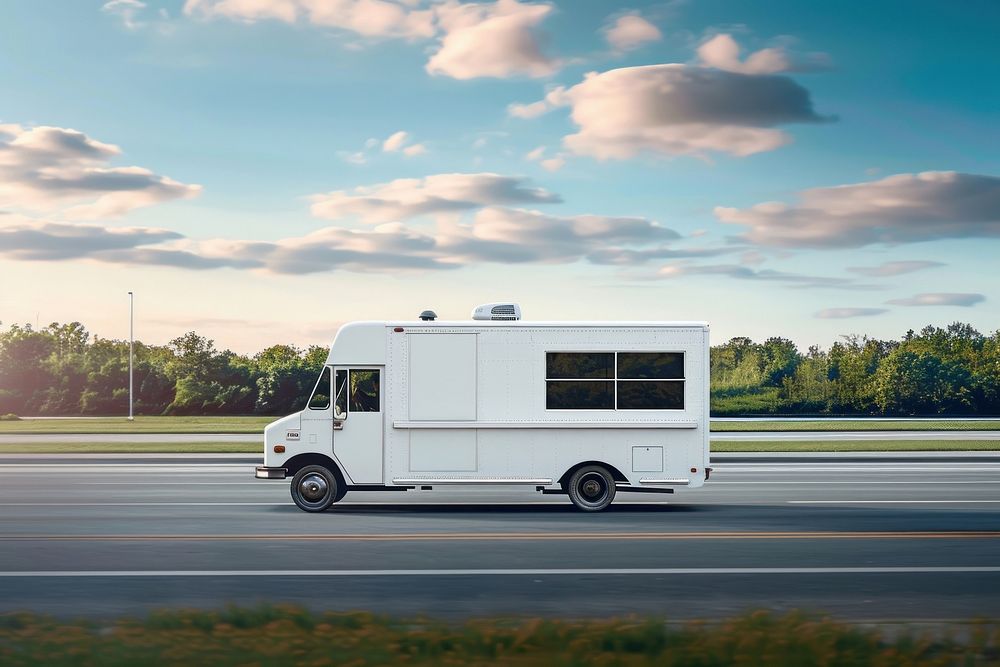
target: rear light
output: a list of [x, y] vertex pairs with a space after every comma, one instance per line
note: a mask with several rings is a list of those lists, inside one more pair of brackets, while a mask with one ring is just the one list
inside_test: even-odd
[[399, 333], [404, 331], [405, 330], [401, 327], [395, 327], [393, 330], [394, 332]]
[[283, 445], [275, 445], [272, 450], [276, 453], [284, 453], [285, 451], [285, 446]]
[[696, 467], [692, 467], [691, 469], [690, 467], [690, 472], [693, 473], [697, 473], [698, 469]]

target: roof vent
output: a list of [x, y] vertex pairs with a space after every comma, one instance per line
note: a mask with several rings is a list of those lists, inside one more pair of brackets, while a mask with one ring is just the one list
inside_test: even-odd
[[434, 321], [437, 317], [436, 313], [431, 310], [424, 310], [419, 314], [419, 319], [423, 321]]
[[519, 304], [513, 303], [492, 303], [476, 306], [472, 312], [472, 320], [516, 321], [521, 319], [522, 314]]

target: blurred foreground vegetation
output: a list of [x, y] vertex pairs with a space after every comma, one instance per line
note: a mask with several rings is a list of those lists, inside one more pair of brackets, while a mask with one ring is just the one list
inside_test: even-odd
[[981, 666], [1000, 664], [1000, 624], [984, 622], [961, 627], [960, 636], [944, 631], [921, 635], [893, 629], [891, 638], [878, 631], [794, 613], [782, 617], [758, 612], [721, 622], [672, 625], [655, 618], [627, 618], [589, 621], [480, 619], [454, 624], [425, 620], [401, 620], [361, 613], [314, 614], [294, 607], [262, 607], [254, 609], [233, 608], [219, 612], [160, 612], [142, 620], [66, 622], [27, 614], [0, 615], [0, 665], [173, 665], [196, 664], [227, 665], [468, 665], [499, 664], [512, 666], [641, 665], [704, 667], [743, 665], [836, 667], [841, 666]]
[[[775, 336], [761, 343], [740, 336], [711, 349], [712, 409], [713, 416], [761, 415], [1000, 416], [1000, 331], [986, 337], [967, 324], [955, 323], [945, 328], [929, 326], [918, 332], [909, 331], [898, 341], [851, 336], [825, 350], [814, 345], [802, 353], [792, 341]], [[280, 415], [302, 409], [326, 357], [327, 349], [316, 345], [306, 349], [277, 344], [251, 356], [216, 349], [214, 342], [191, 331], [162, 346], [135, 343], [135, 412], [141, 415]], [[41, 329], [15, 325], [0, 332], [0, 415], [122, 415], [128, 411], [128, 341], [92, 337], [80, 323], [53, 324]]]

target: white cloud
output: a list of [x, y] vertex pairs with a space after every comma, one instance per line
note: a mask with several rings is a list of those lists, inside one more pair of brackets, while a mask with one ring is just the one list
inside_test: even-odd
[[908, 298], [893, 299], [885, 302], [892, 305], [913, 306], [951, 306], [970, 307], [985, 301], [986, 296], [976, 293], [921, 293]]
[[548, 171], [553, 172], [557, 171], [565, 165], [565, 158], [558, 156], [548, 158], [540, 161], [540, 165]]
[[546, 146], [539, 146], [525, 154], [525, 159], [529, 161], [533, 161], [537, 162], [548, 171], [553, 172], [557, 171], [565, 165], [565, 157], [561, 154], [546, 158], [545, 156], [546, 150]]
[[740, 47], [731, 35], [722, 33], [714, 36], [701, 44], [696, 51], [703, 65], [726, 71], [747, 74], [769, 74], [793, 71], [811, 71], [829, 68], [829, 57], [825, 54], [817, 53], [811, 54], [806, 58], [795, 58], [782, 47], [765, 48], [750, 54], [744, 60], [740, 59]]
[[662, 64], [588, 73], [583, 82], [571, 88], [551, 90], [545, 99], [549, 106], [571, 105], [571, 117], [580, 131], [564, 138], [563, 143], [571, 152], [603, 159], [627, 159], [644, 152], [672, 155], [704, 155], [710, 152], [723, 152], [741, 156], [774, 149], [788, 142], [790, 138], [774, 126], [792, 123], [817, 123], [829, 120], [814, 112], [808, 91], [787, 77], [746, 75], [681, 64]]
[[366, 37], [382, 37], [416, 39], [434, 37], [434, 12], [430, 9], [417, 9], [412, 3], [387, 0], [185, 0], [184, 9], [186, 15], [207, 18], [224, 18], [246, 22], [276, 20], [291, 24], [305, 22], [315, 26], [345, 30]]
[[807, 190], [799, 194], [800, 203], [765, 202], [746, 209], [716, 207], [715, 214], [723, 222], [748, 227], [747, 231], [740, 236], [742, 240], [765, 246], [830, 248], [853, 248], [876, 244], [898, 244], [954, 238], [1000, 238], [1000, 177], [952, 172], [924, 172], [916, 174], [900, 174], [869, 182]]
[[539, 146], [525, 154], [525, 159], [531, 161], [538, 161], [543, 159], [546, 150], [546, 146]]
[[739, 59], [740, 47], [730, 34], [718, 34], [700, 45], [697, 50], [698, 56], [705, 65], [727, 71], [748, 74], [768, 74], [788, 71], [791, 67], [791, 63], [783, 50], [778, 48], [766, 48], [748, 55], [745, 61]]
[[544, 77], [554, 73], [562, 66], [559, 61], [548, 56], [543, 52], [541, 39], [537, 32], [539, 24], [552, 12], [553, 6], [546, 4], [523, 4], [514, 0], [498, 0], [494, 3], [461, 3], [450, 0], [434, 8], [442, 34], [439, 47], [429, 60], [425, 68], [429, 73], [445, 75], [458, 79], [469, 79], [481, 77], [506, 78], [515, 76]]
[[337, 154], [341, 159], [350, 164], [359, 165], [363, 165], [367, 163], [367, 157], [363, 151], [354, 152], [344, 151], [339, 151]]
[[270, 273], [303, 274], [344, 270], [357, 272], [427, 270], [458, 268], [460, 264], [447, 261], [437, 247], [438, 242], [434, 237], [410, 230], [400, 223], [390, 223], [367, 230], [351, 230], [340, 227], [326, 227], [301, 237], [287, 238], [273, 243], [243, 241], [217, 242], [205, 249], [208, 253], [257, 263]]
[[821, 319], [840, 319], [873, 316], [888, 312], [888, 309], [880, 308], [852, 307], [844, 307], [840, 308], [830, 308], [819, 311], [814, 316]]
[[542, 100], [530, 103], [512, 103], [508, 105], [507, 112], [510, 117], [529, 119], [538, 117], [547, 113], [557, 107], [569, 105], [569, 100], [566, 94], [566, 89], [561, 86], [550, 89]]
[[660, 30], [647, 20], [635, 13], [620, 16], [610, 25], [604, 29], [604, 36], [609, 45], [618, 52], [624, 52], [634, 50], [649, 42], [659, 41], [662, 37]]
[[374, 224], [403, 220], [424, 215], [460, 212], [486, 206], [525, 203], [556, 203], [561, 201], [559, 196], [541, 188], [531, 187], [526, 179], [489, 173], [462, 174], [462, 173], [432, 175], [423, 178], [399, 179], [387, 183], [356, 188], [352, 191], [337, 191], [313, 196], [312, 213], [318, 217], [332, 219], [356, 218], [363, 222]]
[[538, 211], [500, 207], [486, 207], [476, 213], [471, 227], [460, 227], [441, 237], [442, 249], [451, 252], [457, 261], [472, 263], [480, 261], [501, 262], [533, 262], [552, 263], [576, 261], [584, 257], [620, 246], [630, 247], [647, 245], [680, 238], [676, 232], [645, 218], [584, 215], [565, 217], [547, 215]]
[[880, 289], [872, 285], [856, 283], [853, 279], [847, 278], [816, 276], [779, 271], [771, 269], [754, 269], [742, 264], [727, 264], [705, 265], [679, 262], [662, 267], [657, 274], [662, 278], [677, 278], [694, 275], [706, 275], [730, 277], [735, 279], [786, 283], [793, 287], [808, 288], [822, 288], [856, 290]]
[[123, 25], [129, 29], [134, 29], [142, 27], [142, 23], [138, 21], [137, 16], [148, 5], [140, 0], [111, 0], [102, 5], [102, 10], [110, 14], [117, 15], [121, 20]]
[[847, 267], [847, 271], [873, 277], [881, 277], [894, 276], [937, 267], [945, 266], [944, 263], [933, 261], [925, 261], [911, 260], [909, 261], [899, 261], [885, 262], [878, 266], [870, 267]]
[[26, 127], [14, 124], [0, 125], [0, 206], [27, 211], [60, 212], [63, 217], [88, 219], [120, 216], [136, 208], [172, 200], [194, 197], [200, 192], [201, 186], [185, 184], [138, 166], [110, 167], [108, 162], [122, 153], [117, 146], [98, 141], [76, 130], [48, 126]]
[[[555, 73], [563, 62], [545, 54], [538, 25], [554, 10], [551, 4], [522, 3], [516, 0], [477, 3], [448, 0], [428, 4], [407, 0], [185, 0], [184, 15], [207, 19], [226, 19], [247, 23], [269, 20], [343, 30], [365, 38], [402, 38], [412, 40], [438, 40], [426, 67], [427, 72], [459, 79], [484, 77], [505, 78], [516, 76], [543, 77]], [[364, 41], [349, 41], [345, 48], [363, 48]]]
[[397, 131], [382, 142], [382, 148], [383, 152], [401, 152], [407, 157], [413, 157], [427, 153], [426, 145], [421, 143], [411, 144], [411, 136], [405, 131]]
[[398, 131], [388, 137], [382, 144], [382, 150], [385, 152], [395, 152], [400, 150], [408, 140], [408, 133], [404, 131]]
[[125, 227], [113, 228], [90, 224], [68, 223], [34, 219], [19, 215], [6, 215], [0, 218], [0, 252], [4, 257], [21, 260], [56, 260], [77, 258], [111, 250], [127, 249], [183, 238], [178, 233], [163, 229], [136, 227]]
[[508, 116], [525, 119], [529, 119], [537, 117], [547, 113], [550, 109], [549, 105], [543, 100], [527, 104], [515, 103], [508, 104], [507, 111]]

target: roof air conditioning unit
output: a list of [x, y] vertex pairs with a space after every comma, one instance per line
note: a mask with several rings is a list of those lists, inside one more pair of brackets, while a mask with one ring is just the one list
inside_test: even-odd
[[516, 321], [521, 319], [522, 314], [519, 304], [511, 303], [492, 303], [476, 306], [472, 312], [472, 320]]

